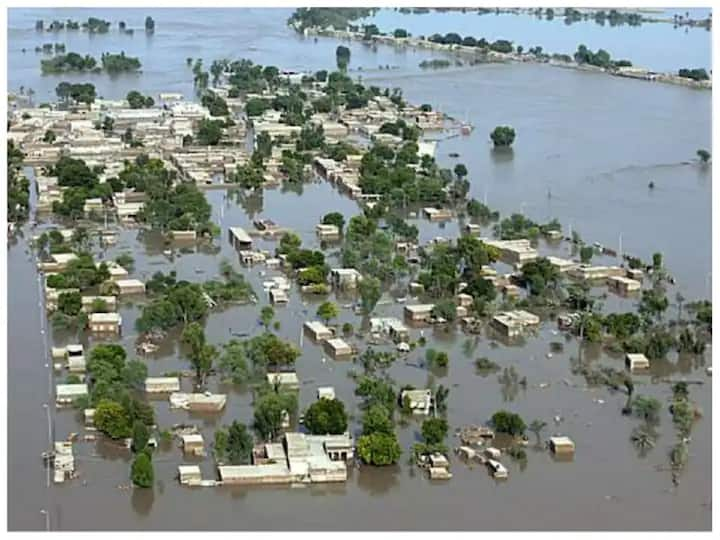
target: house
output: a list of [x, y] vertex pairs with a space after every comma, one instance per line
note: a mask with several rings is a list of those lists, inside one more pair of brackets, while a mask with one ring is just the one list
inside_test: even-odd
[[86, 384], [58, 384], [56, 387], [56, 406], [71, 405], [74, 401], [74, 400], [80, 397], [87, 396], [88, 392], [88, 388]]
[[232, 246], [237, 250], [249, 250], [252, 246], [252, 239], [244, 229], [240, 227], [229, 227], [229, 239]]
[[148, 377], [145, 381], [145, 389], [146, 393], [163, 393], [180, 392], [180, 381], [178, 377]]
[[66, 346], [65, 356], [68, 364], [68, 368], [70, 372], [85, 372], [86, 368], [86, 364], [83, 345], [79, 344], [72, 344]]
[[626, 272], [623, 268], [616, 266], [600, 266], [580, 265], [575, 268], [570, 270], [568, 273], [573, 278], [585, 280], [598, 280], [607, 279], [613, 276], [624, 276]]
[[324, 341], [323, 345], [326, 352], [334, 358], [344, 357], [352, 355], [353, 351], [350, 345], [341, 338], [332, 338]]
[[289, 298], [286, 292], [279, 288], [270, 288], [269, 291], [269, 299], [272, 304], [285, 304], [289, 302]]
[[465, 231], [469, 234], [475, 236], [479, 236], [481, 233], [481, 226], [477, 224], [472, 223], [468, 223], [465, 227]]
[[[127, 279], [129, 276], [129, 272], [124, 268], [117, 263], [113, 261], [105, 261], [105, 264], [110, 274], [110, 280], [114, 281], [119, 280]], [[97, 263], [96, 266], [98, 266], [102, 263]]]
[[444, 221], [451, 220], [453, 216], [451, 211], [447, 209], [439, 209], [431, 207], [424, 207], [423, 210], [423, 215], [431, 221]]
[[317, 393], [318, 399], [328, 399], [332, 400], [335, 399], [335, 391], [333, 387], [318, 387]]
[[297, 374], [294, 372], [278, 372], [276, 373], [267, 373], [267, 379], [268, 383], [273, 386], [278, 386], [284, 390], [299, 390], [300, 384]]
[[538, 251], [532, 247], [529, 239], [505, 240], [495, 240], [482, 238], [481, 240], [486, 244], [497, 248], [500, 252], [500, 257], [502, 261], [512, 265], [517, 264], [523, 264], [538, 258]]
[[622, 276], [610, 276], [607, 281], [610, 290], [612, 290], [622, 295], [626, 295], [640, 290], [642, 285], [640, 281]]
[[183, 393], [177, 392], [171, 394], [169, 398], [171, 408], [179, 408], [192, 411], [218, 412], [224, 408], [228, 397], [224, 394], [213, 394], [209, 392], [201, 393]]
[[196, 456], [203, 456], [205, 452], [204, 449], [204, 440], [202, 434], [198, 433], [193, 433], [189, 434], [182, 434], [183, 453]]
[[631, 372], [638, 371], [648, 370], [650, 367], [650, 363], [648, 359], [644, 354], [638, 353], [627, 353], [625, 362], [627, 367]]
[[116, 279], [115, 284], [117, 287], [118, 292], [121, 296], [130, 295], [134, 295], [145, 294], [146, 289], [145, 284], [141, 281], [137, 279]]
[[493, 459], [487, 459], [487, 465], [495, 479], [504, 479], [508, 477], [508, 471], [500, 462]]
[[428, 322], [431, 317], [434, 304], [416, 304], [414, 305], [406, 305], [404, 308], [404, 316], [409, 320], [415, 322]]
[[88, 318], [88, 326], [91, 332], [100, 333], [113, 333], [120, 334], [122, 329], [122, 318], [120, 314], [116, 313], [91, 313]]
[[94, 417], [96, 409], [92, 408], [87, 408], [89, 409], [84, 409], [83, 413], [85, 424], [86, 427], [90, 427], [94, 426]]
[[537, 326], [540, 321], [539, 317], [529, 312], [522, 310], [514, 310], [516, 311], [501, 312], [494, 316], [491, 322], [492, 326], [507, 337], [515, 337], [521, 335], [526, 327]]
[[580, 265], [574, 261], [553, 256], [547, 256], [546, 258], [551, 265], [560, 273], [565, 273], [577, 268]]
[[432, 401], [432, 391], [429, 389], [417, 389], [415, 390], [403, 390], [400, 395], [401, 402], [404, 406], [406, 403], [413, 413], [425, 414], [425, 415], [429, 414]]
[[555, 454], [572, 455], [575, 451], [575, 445], [573, 441], [569, 438], [565, 436], [556, 436], [550, 437], [549, 444], [550, 450]]
[[636, 269], [628, 268], [626, 271], [626, 276], [631, 279], [638, 281], [642, 281], [644, 276], [643, 270], [641, 269]]
[[335, 268], [330, 270], [330, 278], [333, 286], [340, 288], [354, 289], [362, 278], [360, 272], [353, 268]]
[[406, 341], [409, 339], [409, 330], [402, 321], [394, 317], [385, 317], [381, 318], [370, 318], [371, 333], [382, 333], [387, 335], [395, 341], [397, 342]]
[[197, 234], [195, 230], [172, 230], [171, 235], [172, 239], [179, 242], [184, 241], [195, 241], [197, 238]]
[[178, 475], [180, 484], [185, 485], [194, 485], [198, 484], [202, 481], [202, 477], [200, 467], [197, 465], [178, 465]]
[[474, 299], [472, 295], [465, 293], [458, 293], [455, 298], [457, 306], [468, 308], [473, 305]]
[[323, 324], [317, 321], [306, 321], [303, 327], [306, 334], [312, 339], [316, 342], [320, 342], [324, 340], [332, 338], [333, 332]]
[[335, 225], [325, 224], [316, 224], [316, 233], [318, 237], [322, 240], [338, 239], [340, 236], [340, 232], [339, 228]]
[[219, 466], [218, 469], [219, 480], [224, 485], [263, 484], [288, 484], [292, 482], [293, 478], [288, 467], [286, 462], [274, 462], [262, 464]]
[[432, 467], [432, 466], [428, 469], [429, 473], [430, 480], [449, 480], [453, 476], [446, 467]]
[[54, 444], [53, 460], [54, 478], [54, 483], [63, 483], [67, 477], [72, 477], [75, 469], [73, 450], [71, 441], [56, 441]]

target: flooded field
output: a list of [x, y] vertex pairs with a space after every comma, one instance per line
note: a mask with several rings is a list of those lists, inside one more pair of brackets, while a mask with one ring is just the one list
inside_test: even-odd
[[[45, 529], [47, 517], [52, 530], [133, 529], [186, 530], [308, 529], [611, 530], [708, 530], [711, 525], [711, 379], [704, 374], [712, 351], [698, 359], [671, 355], [648, 375], [635, 378], [637, 389], [666, 403], [672, 391], [662, 377], [681, 376], [705, 381], [690, 392], [705, 414], [693, 427], [689, 461], [675, 486], [667, 469], [668, 455], [676, 437], [669, 414], [664, 413], [656, 446], [641, 457], [628, 439], [639, 419], [620, 415], [627, 395], [601, 387], [588, 389], [582, 377], [571, 375], [571, 359], [577, 356], [578, 341], [558, 333], [554, 318], [545, 319], [536, 333], [516, 344], [503, 343], [493, 335], [426, 329], [429, 346], [450, 353], [450, 367], [436, 372], [423, 367], [424, 347], [393, 364], [388, 373], [401, 385], [443, 384], [450, 389], [447, 418], [452, 428], [486, 421], [495, 410], [505, 407], [528, 419], [562, 417], [558, 429], [571, 436], [578, 447], [571, 463], [556, 462], [547, 451], [529, 449], [525, 466], [507, 459], [510, 479], [498, 484], [479, 466], [469, 467], [452, 455], [454, 478], [446, 483], [431, 483], [408, 459], [413, 442], [419, 440], [420, 420], [398, 428], [403, 457], [396, 467], [352, 469], [347, 484], [293, 488], [280, 487], [188, 488], [175, 481], [177, 465], [186, 461], [176, 446], [161, 448], [155, 458], [156, 487], [152, 490], [126, 489], [132, 453], [103, 442], [75, 444], [80, 479], [48, 488], [40, 454], [47, 449], [48, 423], [43, 403], [51, 403], [52, 429], [57, 440], [81, 429], [82, 417], [76, 410], [54, 410], [46, 347], [65, 344], [72, 338], [46, 329], [37, 271], [26, 241], [51, 223], [41, 218], [36, 229], [26, 225], [8, 251], [8, 517], [10, 530]], [[554, 218], [589, 241], [617, 247], [646, 259], [659, 250], [678, 285], [667, 292], [671, 300], [679, 290], [689, 301], [709, 297], [711, 265], [711, 169], [697, 164], [696, 149], [711, 147], [711, 93], [536, 65], [492, 65], [439, 72], [421, 72], [416, 65], [430, 54], [351, 44], [353, 73], [369, 84], [402, 88], [408, 101], [428, 104], [475, 126], [471, 136], [441, 139], [436, 156], [441, 166], [468, 165], [472, 195], [505, 215], [518, 211], [541, 222]], [[301, 39], [284, 26], [288, 10], [125, 10], [101, 10], [101, 17], [139, 28], [147, 14], [158, 23], [155, 35], [54, 37], [82, 54], [121, 50], [143, 58], [143, 74], [111, 80], [106, 74], [75, 78], [94, 82], [104, 97], [120, 98], [133, 88], [148, 94], [174, 90], [192, 96], [192, 77], [184, 58], [246, 58], [290, 69], [314, 70], [333, 67], [336, 40]], [[313, 228], [328, 211], [339, 211], [348, 218], [361, 212], [357, 204], [317, 178], [298, 193], [275, 188], [248, 200], [234, 191], [207, 190], [215, 221], [223, 231], [213, 246], [173, 247], [169, 258], [160, 237], [133, 229], [123, 230], [116, 247], [94, 251], [95, 258], [112, 259], [126, 251], [136, 259], [133, 276], [146, 281], [154, 272], [176, 270], [180, 279], [203, 281], [218, 276], [220, 260], [229, 259], [250, 281], [260, 302], [212, 312], [204, 325], [209, 342], [221, 345], [236, 335], [260, 334], [259, 310], [268, 302], [261, 283], [273, 272], [262, 266], [243, 268], [227, 238], [228, 226], [251, 228], [254, 218], [269, 218], [301, 235], [304, 246], [321, 247]], [[359, 429], [360, 410], [349, 373], [360, 368], [352, 361], [330, 361], [321, 348], [300, 335], [303, 322], [314, 318], [319, 300], [304, 297], [294, 284], [287, 307], [275, 307], [280, 336], [303, 346], [295, 367], [301, 382], [300, 411], [315, 400], [317, 386], [332, 385], [352, 416], [352, 432]], [[34, 35], [35, 19], [87, 18], [94, 10], [14, 10], [9, 13], [8, 87], [34, 87], [37, 101], [54, 99], [54, 86], [70, 77], [41, 76], [35, 46], [48, 39]], [[236, 419], [251, 424], [253, 412], [250, 390], [211, 382], [210, 390], [228, 392], [228, 405], [220, 415], [196, 416], [169, 408], [167, 401], [154, 402], [158, 425], [195, 422], [209, 442], [216, 427]], [[172, 333], [158, 352], [145, 358], [151, 376], [189, 368], [186, 354]], [[499, 385], [496, 374], [478, 375], [473, 360], [485, 356], [528, 377], [527, 389]], [[487, 135], [494, 125], [512, 124], [519, 135], [510, 156], [492, 151]], [[420, 244], [439, 236], [457, 237], [458, 222], [439, 225], [420, 218], [408, 220], [420, 228]], [[135, 348], [138, 305], [120, 304], [125, 329], [121, 342], [129, 352]], [[587, 346], [583, 355], [594, 364], [622, 367], [623, 360]], [[386, 294], [374, 314], [402, 316], [403, 305]], [[540, 253], [569, 256], [568, 243], [552, 246], [540, 241]], [[622, 28], [596, 35], [612, 51], [614, 35], [644, 31]], [[336, 322], [362, 327], [362, 317], [345, 308]], [[610, 295], [604, 302], [607, 310], [635, 302]], [[205, 478], [215, 476], [211, 457], [199, 462]], [[563, 342], [563, 350], [549, 355], [551, 342]], [[597, 257], [597, 264], [616, 263], [618, 259]], [[261, 240], [260, 247], [274, 250], [275, 243]], [[342, 306], [353, 299], [330, 297]], [[325, 252], [331, 262], [337, 260], [331, 247]], [[529, 45], [542, 42], [543, 30]]]

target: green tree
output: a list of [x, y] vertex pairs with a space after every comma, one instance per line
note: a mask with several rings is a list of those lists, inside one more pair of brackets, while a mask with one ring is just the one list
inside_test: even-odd
[[218, 369], [224, 378], [230, 380], [235, 384], [242, 384], [248, 381], [250, 373], [247, 363], [244, 343], [234, 339], [223, 345], [223, 352], [218, 361]]
[[209, 146], [213, 146], [218, 144], [222, 138], [224, 121], [220, 120], [201, 119], [196, 138], [198, 145]]
[[369, 435], [373, 433], [382, 433], [392, 435], [394, 427], [391, 414], [387, 408], [380, 403], [375, 403], [368, 408], [362, 418], [362, 431], [363, 435]]
[[365, 276], [359, 283], [358, 288], [361, 299], [361, 305], [364, 313], [369, 316], [372, 312], [380, 299], [382, 294], [380, 280], [371, 276]]
[[515, 131], [512, 127], [508, 126], [497, 126], [490, 135], [492, 141], [495, 147], [509, 147], [513, 144], [516, 135]]
[[368, 464], [376, 466], [386, 466], [396, 463], [399, 459], [402, 452], [397, 437], [394, 433], [390, 434], [379, 432], [375, 432], [369, 435], [363, 435], [358, 440], [357, 448], [358, 454], [362, 461]]
[[141, 421], [135, 420], [133, 424], [132, 433], [132, 449], [136, 454], [146, 449], [150, 437], [149, 432], [145, 424]]
[[146, 450], [137, 454], [131, 466], [131, 478], [134, 485], [141, 488], [149, 488], [153, 486], [154, 480], [154, 470], [150, 453]]
[[128, 414], [124, 407], [119, 403], [109, 400], [101, 400], [97, 405], [95, 409], [94, 422], [97, 429], [114, 439], [129, 437], [131, 434], [131, 426]]
[[526, 429], [526, 425], [522, 418], [518, 414], [510, 412], [504, 410], [500, 410], [493, 414], [491, 418], [491, 422], [497, 432], [506, 433], [515, 436], [523, 435]]
[[710, 160], [711, 156], [710, 152], [704, 149], [698, 149], [696, 153], [702, 163], [706, 163]]
[[466, 166], [464, 164], [460, 163], [454, 167], [454, 173], [460, 180], [468, 175], [468, 171]]
[[202, 326], [198, 323], [192, 322], [185, 327], [182, 336], [182, 341], [191, 348], [190, 359], [200, 385], [203, 386], [206, 378], [212, 368], [213, 361], [217, 355], [217, 349], [211, 345], [207, 344]]
[[264, 306], [261, 310], [260, 319], [262, 323], [266, 330], [269, 331], [269, 328], [275, 316], [275, 312], [273, 306]]
[[297, 396], [293, 393], [276, 393], [272, 391], [268, 391], [256, 399], [254, 409], [254, 426], [258, 433], [264, 438], [271, 440], [278, 435], [282, 427], [283, 411], [292, 416], [297, 410]]
[[345, 222], [343, 214], [339, 212], [331, 212], [322, 217], [322, 224], [333, 225], [337, 226], [339, 231], [342, 233]]
[[424, 440], [427, 445], [438, 445], [443, 443], [447, 435], [448, 429], [448, 424], [446, 420], [442, 418], [429, 418], [424, 421], [421, 428], [421, 432]]
[[68, 293], [61, 293], [58, 297], [58, 310], [62, 313], [69, 316], [77, 316], [80, 312], [82, 308], [82, 298], [80, 292], [70, 292]]
[[253, 439], [251, 435], [244, 424], [234, 420], [227, 430], [227, 440], [225, 452], [229, 464], [233, 465], [237, 465], [250, 463], [252, 454], [253, 444]]
[[657, 423], [659, 420], [659, 415], [662, 405], [656, 398], [649, 396], [639, 395], [635, 397], [632, 403], [632, 408], [635, 414], [649, 423]]
[[341, 434], [346, 432], [348, 424], [344, 405], [341, 400], [333, 399], [319, 399], [308, 408], [305, 413], [304, 422], [305, 427], [313, 434]]
[[580, 256], [582, 264], [589, 264], [593, 256], [595, 251], [592, 246], [583, 246], [580, 250]]
[[334, 302], [326, 301], [319, 305], [316, 315], [326, 323], [324, 324], [328, 324], [330, 320], [336, 318], [339, 314], [339, 310], [338, 306]]

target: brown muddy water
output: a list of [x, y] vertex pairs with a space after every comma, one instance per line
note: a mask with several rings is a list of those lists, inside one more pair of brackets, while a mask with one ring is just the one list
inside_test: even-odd
[[[49, 224], [42, 221], [34, 232], [27, 225], [8, 251], [8, 521], [10, 530], [43, 530], [46, 513], [52, 530], [442, 529], [473, 530], [599, 529], [708, 530], [711, 526], [711, 380], [703, 370], [712, 361], [709, 349], [701, 359], [671, 357], [650, 375], [635, 377], [637, 393], [654, 395], [665, 404], [672, 392], [658, 377], [675, 376], [704, 380], [703, 386], [691, 386], [691, 396], [706, 413], [693, 427], [688, 464], [675, 487], [667, 468], [675, 434], [668, 411], [663, 411], [658, 444], [642, 458], [628, 439], [640, 420], [619, 414], [627, 396], [603, 388], [585, 389], [583, 379], [570, 374], [570, 359], [577, 353], [577, 342], [559, 335], [552, 320], [519, 344], [502, 344], [491, 336], [467, 337], [459, 332], [425, 331], [430, 346], [450, 352], [450, 368], [434, 374], [421, 366], [424, 350], [415, 350], [388, 371], [399, 384], [426, 385], [430, 381], [450, 387], [448, 418], [452, 430], [464, 424], [485, 422], [500, 407], [549, 422], [548, 433], [567, 433], [577, 444], [574, 462], [555, 462], [546, 451], [529, 450], [526, 467], [504, 458], [511, 477], [498, 484], [479, 466], [470, 468], [452, 456], [452, 481], [434, 484], [407, 462], [410, 447], [419, 436], [419, 421], [398, 429], [404, 458], [393, 468], [352, 470], [346, 485], [296, 487], [185, 488], [174, 479], [177, 465], [184, 462], [180, 448], [163, 449], [155, 456], [156, 487], [152, 490], [124, 489], [129, 483], [130, 454], [101, 443], [77, 442], [75, 448], [79, 479], [48, 488], [40, 454], [48, 448], [48, 424], [43, 403], [54, 403], [46, 348], [72, 339], [65, 335], [45, 335], [38, 278], [26, 239]], [[437, 158], [446, 167], [462, 161], [469, 167], [473, 195], [506, 215], [519, 210], [538, 221], [555, 217], [587, 239], [616, 247], [622, 234], [624, 250], [646, 258], [660, 250], [679, 285], [667, 292], [671, 301], [679, 289], [688, 300], [708, 297], [711, 266], [711, 171], [693, 162], [697, 148], [711, 148], [711, 93], [539, 66], [485, 66], [467, 70], [426, 73], [415, 69], [422, 55], [352, 45], [353, 60], [363, 65], [399, 64], [398, 72], [362, 74], [368, 83], [402, 87], [409, 101], [431, 104], [477, 127], [471, 136], [444, 140], [439, 144]], [[322, 181], [305, 185], [301, 194], [272, 189], [250, 201], [224, 191], [207, 191], [215, 220], [224, 230], [214, 249], [194, 247], [167, 257], [155, 235], [126, 229], [115, 247], [95, 254], [109, 259], [129, 250], [136, 259], [134, 277], [147, 280], [155, 271], [176, 269], [180, 278], [202, 281], [215, 277], [224, 257], [251, 280], [261, 302], [211, 313], [205, 326], [209, 341], [221, 345], [236, 333], [260, 333], [259, 310], [267, 301], [262, 289], [264, 267], [242, 268], [227, 241], [227, 226], [250, 227], [256, 216], [267, 217], [298, 232], [307, 246], [319, 246], [313, 228], [323, 214], [335, 209], [349, 217], [359, 212], [356, 204]], [[299, 39], [283, 26], [285, 17], [256, 10], [235, 24], [216, 10], [206, 10], [185, 27], [195, 37], [213, 23], [212, 39], [192, 41], [193, 54], [182, 48], [171, 55], [178, 70], [150, 70], [138, 80], [103, 83], [106, 97], [120, 97], [131, 87], [149, 91], [185, 89], [192, 77], [181, 68], [186, 56], [249, 56], [260, 62], [307, 69], [331, 68], [335, 41]], [[305, 338], [297, 369], [301, 381], [300, 410], [314, 401], [317, 386], [332, 385], [354, 417], [353, 429], [358, 430], [359, 410], [348, 373], [358, 365], [326, 359], [321, 349]], [[209, 442], [216, 427], [236, 419], [249, 423], [252, 418], [251, 394], [241, 388], [221, 387], [230, 394], [227, 409], [215, 417], [193, 417], [154, 401], [159, 425], [195, 422]], [[155, 15], [158, 31], [151, 45], [136, 35], [132, 43], [153, 58], [169, 54], [173, 40], [189, 46], [180, 34], [184, 20], [180, 11]], [[303, 298], [295, 286], [288, 306], [275, 308], [282, 337], [298, 342], [303, 321], [313, 318], [318, 300]], [[66, 12], [18, 10], [10, 16], [10, 62], [18, 62], [17, 43], [34, 42], [33, 20], [74, 16]], [[481, 355], [516, 369], [528, 379], [528, 389], [505, 394], [495, 375], [478, 376], [472, 362]], [[174, 340], [146, 361], [151, 375], [189, 367]], [[512, 124], [518, 133], [512, 156], [492, 152], [486, 134], [497, 124]], [[53, 437], [60, 439], [83, 428], [77, 412], [51, 408]], [[134, 348], [137, 305], [121, 305], [125, 331], [121, 343], [130, 351]], [[458, 224], [437, 225], [418, 219], [422, 240], [458, 234]], [[54, 88], [58, 80], [39, 77], [39, 59], [23, 83], [10, 71], [10, 85]], [[620, 367], [623, 360], [589, 348], [583, 356], [595, 363]], [[379, 315], [401, 315], [403, 306], [386, 296], [375, 312]], [[142, 21], [145, 13], [126, 10], [99, 15], [112, 20]], [[633, 306], [633, 300], [608, 296], [606, 309]], [[337, 321], [360, 326], [362, 319], [346, 309]], [[567, 247], [540, 244], [541, 253], [568, 254]], [[565, 341], [564, 351], [547, 357], [551, 341]], [[205, 478], [214, 476], [211, 458], [200, 462]], [[263, 29], [276, 40], [271, 43], [255, 34]], [[241, 44], [225, 50], [236, 32]], [[261, 29], [245, 27], [255, 20]]]

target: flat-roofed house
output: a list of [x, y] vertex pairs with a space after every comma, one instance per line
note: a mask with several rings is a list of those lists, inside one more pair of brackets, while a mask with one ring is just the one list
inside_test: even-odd
[[87, 384], [81, 383], [76, 384], [60, 384], [56, 385], [56, 405], [59, 406], [71, 405], [75, 399], [88, 395], [88, 389]]
[[165, 393], [180, 392], [180, 381], [178, 377], [148, 377], [145, 381], [145, 391], [148, 393]]
[[416, 304], [412, 305], [406, 305], [404, 308], [404, 314], [407, 319], [414, 322], [425, 322], [430, 320], [434, 306], [434, 304]]
[[326, 352], [334, 358], [339, 358], [349, 356], [353, 354], [352, 347], [346, 342], [340, 338], [334, 338], [323, 341], [323, 346]]
[[91, 313], [88, 317], [88, 326], [91, 332], [100, 333], [111, 333], [120, 334], [122, 329], [122, 316], [118, 313]]
[[138, 295], [145, 294], [146, 290], [145, 283], [137, 279], [118, 279], [114, 281], [118, 291], [121, 296], [128, 295]]
[[627, 367], [631, 372], [648, 370], [650, 367], [650, 363], [648, 359], [644, 354], [640, 353], [627, 353], [625, 361]]
[[310, 336], [315, 342], [320, 342], [324, 340], [332, 338], [333, 334], [332, 331], [320, 322], [316, 321], [308, 321], [304, 323], [304, 332]]
[[573, 441], [569, 438], [565, 436], [554, 436], [550, 437], [549, 444], [551, 451], [555, 454], [559, 454], [570, 455], [574, 454], [575, 450], [575, 445]]
[[626, 295], [640, 290], [642, 286], [641, 282], [631, 278], [622, 276], [610, 276], [607, 281], [610, 289], [622, 295]]
[[429, 389], [416, 389], [412, 390], [403, 390], [400, 397], [403, 404], [407, 403], [413, 413], [429, 414], [432, 403], [432, 391]]
[[299, 389], [300, 383], [297, 374], [294, 372], [279, 372], [275, 373], [267, 373], [267, 380], [270, 385], [274, 386], [276, 385], [286, 390], [295, 390]]
[[246, 250], [251, 248], [253, 243], [252, 239], [249, 235], [243, 228], [239, 227], [229, 227], [229, 239], [232, 246], [237, 250]]
[[538, 325], [540, 321], [539, 317], [529, 312], [522, 310], [516, 310], [514, 311], [502, 312], [495, 315], [491, 322], [492, 326], [507, 337], [515, 337], [521, 335], [525, 328]]

